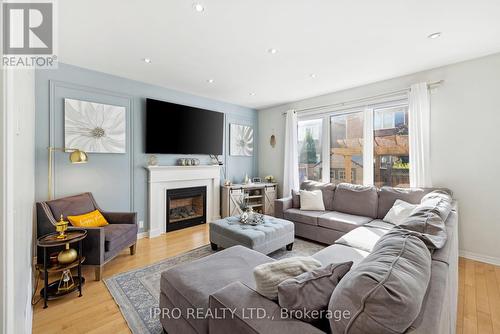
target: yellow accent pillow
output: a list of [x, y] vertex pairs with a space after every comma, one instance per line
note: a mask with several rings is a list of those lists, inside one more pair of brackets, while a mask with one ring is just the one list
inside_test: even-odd
[[108, 223], [105, 218], [100, 212], [99, 210], [96, 210], [82, 215], [74, 216], [67, 216], [68, 219], [73, 226], [80, 227], [100, 227], [108, 225]]

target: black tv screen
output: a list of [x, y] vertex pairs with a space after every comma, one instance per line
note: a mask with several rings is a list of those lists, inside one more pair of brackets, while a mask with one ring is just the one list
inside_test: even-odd
[[223, 147], [224, 119], [223, 113], [182, 105], [151, 99], [147, 99], [146, 104], [146, 153], [157, 154], [206, 154], [221, 155]]

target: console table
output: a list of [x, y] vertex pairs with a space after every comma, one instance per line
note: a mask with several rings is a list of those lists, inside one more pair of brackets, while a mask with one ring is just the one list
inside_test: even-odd
[[254, 211], [269, 215], [274, 215], [274, 201], [277, 195], [277, 183], [269, 183], [261, 182], [263, 183], [239, 184], [235, 184], [228, 186], [222, 186], [222, 217], [234, 216], [239, 215], [243, 212], [240, 207], [245, 200], [249, 206], [252, 207]]

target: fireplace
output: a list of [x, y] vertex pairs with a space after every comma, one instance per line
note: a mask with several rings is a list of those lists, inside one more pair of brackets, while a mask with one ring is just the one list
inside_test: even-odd
[[207, 214], [206, 211], [206, 196], [207, 188], [205, 187], [196, 187], [172, 189], [168, 189], [166, 193], [167, 202], [166, 205], [167, 210], [166, 219], [166, 230], [167, 232], [205, 223]]

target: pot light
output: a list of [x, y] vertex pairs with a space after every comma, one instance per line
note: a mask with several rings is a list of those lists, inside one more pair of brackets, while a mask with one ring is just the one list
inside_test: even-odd
[[214, 79], [207, 79], [207, 83], [211, 83], [210, 84], [214, 83]]
[[312, 73], [308, 76], [310, 76], [310, 78], [314, 79], [318, 76], [316, 74]]
[[436, 32], [434, 33], [433, 33], [427, 36], [427, 38], [432, 39], [436, 39], [440, 37], [441, 37], [441, 32]]
[[257, 94], [254, 92], [249, 93], [250, 96], [254, 96]]
[[150, 64], [152, 62], [150, 58], [144, 58], [142, 59], [145, 63]]
[[273, 48], [269, 48], [271, 49], [268, 49], [268, 53], [272, 54], [276, 54], [277, 53], [277, 49]]
[[194, 9], [198, 12], [203, 12], [205, 8], [204, 7], [203, 5], [199, 3], [194, 3], [196, 4], [193, 4]]

